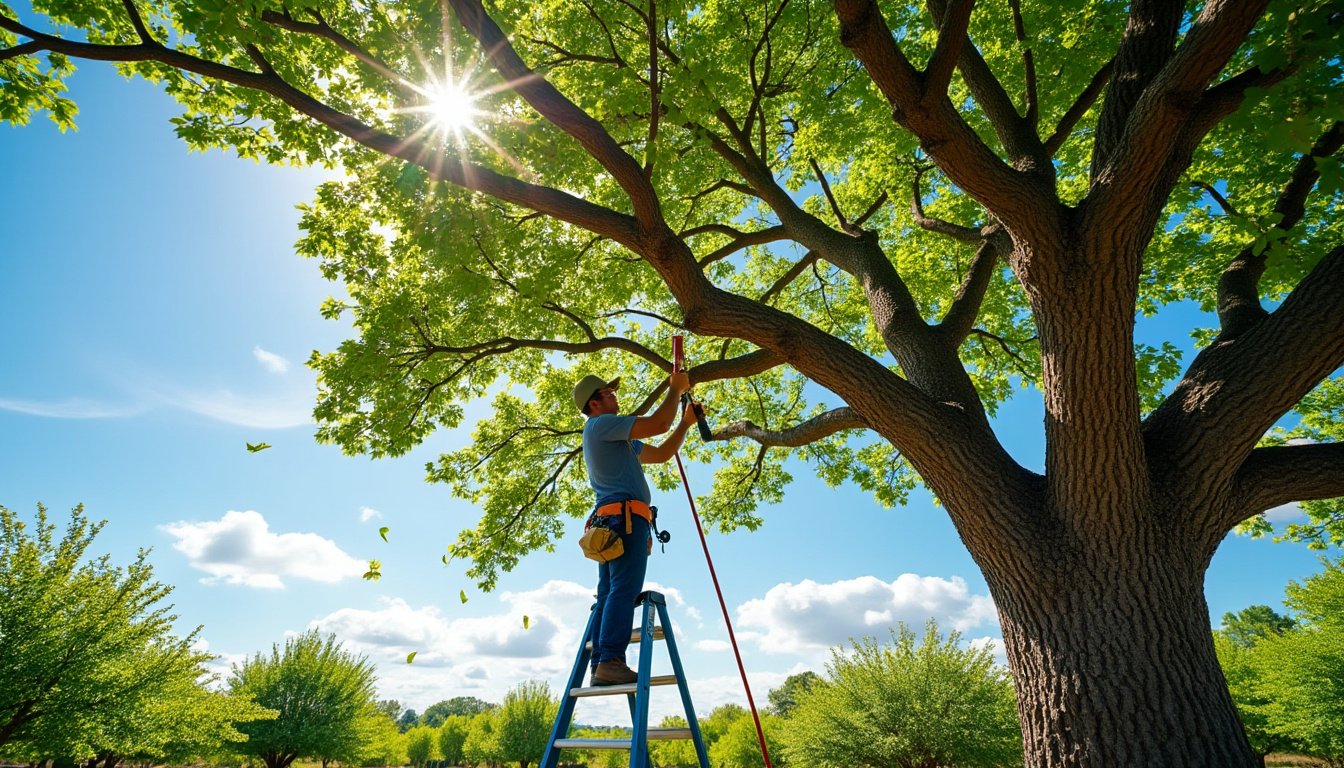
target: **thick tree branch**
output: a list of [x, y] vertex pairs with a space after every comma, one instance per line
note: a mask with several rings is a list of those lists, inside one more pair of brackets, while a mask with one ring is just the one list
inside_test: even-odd
[[1235, 475], [1235, 488], [1231, 496], [1239, 502], [1228, 519], [1221, 521], [1225, 530], [1254, 515], [1286, 503], [1344, 497], [1344, 443], [1319, 443], [1255, 448]]
[[156, 41], [154, 40], [137, 8], [132, 0], [122, 0], [122, 4], [126, 11], [141, 43], [148, 45], [157, 45]]
[[[783, 358], [771, 350], [757, 349], [739, 356], [731, 358], [713, 360], [691, 366], [687, 371], [693, 384], [703, 383], [720, 380], [746, 378], [776, 367], [784, 363]], [[666, 369], [671, 372], [670, 366]]]
[[957, 346], [969, 335], [978, 316], [989, 285], [1001, 259], [1011, 246], [1008, 236], [997, 229], [981, 242], [971, 266], [938, 327], [951, 336]]
[[0, 62], [21, 56], [32, 54], [44, 50], [43, 45], [37, 41], [30, 41], [6, 49], [0, 50]]
[[635, 217], [645, 229], [664, 223], [658, 197], [641, 165], [622, 149], [599, 122], [576, 105], [525, 64], [497, 24], [490, 18], [479, 0], [448, 0], [463, 25], [481, 45], [492, 64], [518, 94], [551, 123], [575, 139], [613, 178], [631, 200]]
[[[1221, 326], [1219, 340], [1230, 340], [1243, 333], [1267, 315], [1260, 302], [1259, 281], [1265, 270], [1270, 249], [1267, 244], [1257, 254], [1251, 246], [1243, 249], [1222, 274], [1219, 281], [1218, 310]], [[1307, 198], [1320, 177], [1316, 159], [1332, 156], [1344, 145], [1344, 123], [1336, 122], [1315, 143], [1312, 150], [1299, 159], [1289, 180], [1282, 189], [1273, 209], [1280, 220], [1273, 226], [1281, 232], [1289, 232], [1303, 217]], [[1230, 205], [1211, 187], [1204, 188], [1230, 212], [1234, 212]]]
[[927, 168], [917, 170], [911, 182], [911, 206], [912, 216], [916, 224], [925, 230], [945, 235], [959, 241], [969, 243], [979, 242], [982, 236], [979, 229], [956, 224], [940, 219], [926, 215], [922, 205], [922, 193], [920, 181]]
[[1165, 401], [1143, 423], [1150, 464], [1176, 470], [1174, 478], [1199, 478], [1199, 484], [1216, 492], [1225, 487], [1241, 458], [1249, 455], [1258, 439], [1309, 392], [1344, 363], [1344, 246], [1339, 246], [1317, 264], [1275, 311], [1231, 341], [1212, 344], [1198, 355]]
[[[1180, 18], [1179, 4], [1156, 3], [1160, 7], [1150, 24], [1156, 28], [1151, 37], [1138, 36], [1141, 41], [1123, 44], [1103, 107], [1093, 159], [1092, 190], [1088, 197], [1084, 227], [1101, 220], [1110, 222], [1108, 238], [1116, 242], [1150, 233], [1167, 193], [1189, 161], [1189, 153], [1215, 121], [1210, 122], [1206, 111], [1190, 108], [1201, 103], [1204, 92], [1248, 34], [1269, 0], [1215, 0], [1206, 3], [1182, 42], [1170, 56], [1162, 56]], [[1129, 110], [1126, 103], [1137, 83], [1144, 86]], [[1152, 56], [1165, 63], [1149, 78]]]
[[1113, 57], [1097, 71], [1087, 86], [1066, 112], [1049, 138], [1045, 142], [1044, 147], [1046, 155], [1052, 158], [1063, 145], [1076, 125], [1091, 108], [1103, 91], [1113, 72], [1115, 61]]
[[935, 49], [922, 75], [923, 97], [933, 95], [942, 96], [946, 92], [966, 38], [971, 14], [974, 6], [974, 0], [950, 0], [950, 7], [939, 21], [939, 32]]
[[841, 431], [867, 428], [868, 424], [849, 407], [841, 407], [818, 415], [790, 428], [775, 430], [762, 428], [750, 421], [736, 421], [713, 432], [713, 440], [724, 440], [742, 437], [749, 438], [766, 447], [801, 447]]
[[840, 208], [832, 191], [830, 185], [818, 163], [814, 158], [809, 158], [809, 162], [822, 188], [825, 197], [833, 214], [836, 218], [841, 229], [848, 229], [849, 223], [843, 212]]
[[[1092, 175], [1094, 183], [1123, 139], [1140, 99], [1172, 57], [1183, 15], [1182, 3], [1169, 0], [1136, 0], [1130, 4], [1130, 10], [1120, 47], [1114, 59], [1115, 76], [1110, 78], [1093, 144]], [[1202, 90], [1203, 84], [1194, 90]]]
[[1018, 43], [1022, 48], [1022, 54], [1024, 77], [1024, 117], [1034, 131], [1039, 121], [1039, 110], [1037, 88], [1037, 79], [1033, 52], [1031, 46], [1027, 44], [1027, 38], [1020, 0], [1010, 0], [1015, 36]]
[[781, 241], [788, 237], [785, 228], [781, 226], [775, 226], [752, 232], [736, 232], [734, 240], [718, 248], [705, 256], [700, 258], [699, 262], [702, 267], [723, 259], [747, 247]]
[[594, 204], [562, 191], [521, 181], [459, 158], [447, 158], [441, 149], [417, 140], [398, 137], [374, 128], [314, 98], [275, 75], [244, 70], [157, 45], [101, 45], [72, 41], [38, 32], [0, 13], [0, 27], [33, 40], [40, 48], [73, 57], [92, 60], [129, 62], [154, 61], [182, 70], [266, 93], [331, 129], [377, 152], [404, 160], [428, 170], [434, 177], [558, 219], [611, 239], [632, 249], [638, 247], [638, 227], [629, 216]]
[[305, 22], [294, 19], [288, 11], [282, 13], [271, 10], [263, 10], [261, 17], [263, 21], [278, 28], [293, 32], [311, 35], [326, 39], [382, 76], [397, 88], [403, 98], [412, 99], [423, 97], [423, 92], [409, 80], [401, 76], [388, 64], [333, 28], [315, 11], [310, 11], [318, 21], [312, 22]]
[[1028, 239], [1057, 239], [1057, 218], [1039, 214], [1055, 205], [1051, 184], [1034, 174], [1021, 173], [1008, 166], [984, 144], [953, 106], [945, 93], [924, 94], [923, 78], [901, 51], [874, 0], [835, 0], [834, 5], [840, 23], [842, 43], [853, 52], [893, 108], [893, 119], [919, 138], [922, 148], [959, 187], [996, 214], [1013, 231]]

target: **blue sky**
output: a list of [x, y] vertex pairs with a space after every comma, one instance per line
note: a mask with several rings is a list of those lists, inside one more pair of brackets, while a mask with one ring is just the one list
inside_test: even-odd
[[[318, 316], [321, 299], [340, 290], [294, 253], [299, 205], [329, 171], [262, 166], [221, 153], [192, 154], [172, 133], [173, 102], [142, 81], [124, 81], [109, 66], [89, 63], [71, 79], [71, 96], [80, 104], [79, 131], [62, 135], [42, 116], [26, 127], [0, 126], [0, 503], [29, 518], [41, 501], [58, 521], [76, 504], [109, 523], [94, 548], [123, 563], [148, 546], [159, 579], [170, 584], [182, 633], [202, 624], [201, 641], [227, 665], [311, 626], [331, 632], [378, 664], [381, 694], [417, 709], [460, 694], [499, 702], [507, 688], [533, 677], [561, 690], [591, 603], [594, 569], [569, 542], [529, 557], [490, 594], [478, 593], [458, 564], [445, 568], [439, 558], [460, 528], [476, 523], [477, 511], [424, 479], [423, 463], [469, 439], [469, 430], [439, 434], [405, 458], [375, 461], [315, 444], [310, 416], [315, 384], [304, 363], [312, 350], [330, 350], [349, 334], [347, 326]], [[908, 507], [886, 510], [853, 488], [829, 489], [794, 466], [795, 483], [758, 532], [711, 536], [710, 545], [759, 702], [791, 672], [822, 669], [830, 647], [862, 633], [884, 638], [896, 620], [919, 625], [931, 617], [975, 642], [1000, 637], [986, 587], [943, 512], [918, 492]], [[727, 702], [746, 703], [683, 495], [658, 499], [672, 543], [650, 562], [650, 584], [666, 592], [698, 711]], [[1302, 547], [1233, 537], [1223, 544], [1207, 575], [1207, 596], [1213, 617], [1259, 602], [1279, 607], [1284, 584], [1319, 571], [1317, 557]], [[1040, 399], [1027, 394], [1005, 408], [995, 427], [1019, 461], [1039, 471], [1042, 461]], [[1198, 315], [1179, 308], [1140, 325], [1141, 340], [1189, 347], [1188, 332]], [[629, 723], [624, 703], [583, 702], [576, 716], [583, 722]], [[675, 694], [653, 699], [654, 715], [680, 712]], [[382, 581], [359, 578], [369, 558], [382, 560]], [[710, 469], [692, 466], [692, 486], [709, 489]], [[244, 444], [261, 440], [274, 447], [251, 455]]]

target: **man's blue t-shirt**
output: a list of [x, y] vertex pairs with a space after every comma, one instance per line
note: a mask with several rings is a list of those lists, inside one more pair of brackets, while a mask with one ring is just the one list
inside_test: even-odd
[[630, 432], [636, 419], [635, 415], [602, 414], [587, 419], [583, 432], [583, 452], [590, 483], [596, 493], [596, 506], [626, 500], [639, 500], [647, 504], [651, 502], [651, 495], [638, 457], [644, 446], [642, 441], [629, 439]]

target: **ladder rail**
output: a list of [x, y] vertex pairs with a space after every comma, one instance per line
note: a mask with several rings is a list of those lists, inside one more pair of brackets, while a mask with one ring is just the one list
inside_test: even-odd
[[[629, 749], [630, 755], [629, 768], [653, 768], [649, 747], [649, 740], [690, 739], [694, 743], [700, 768], [709, 768], [710, 764], [673, 634], [664, 596], [657, 591], [645, 591], [635, 601], [642, 610], [642, 620], [638, 632], [632, 632], [631, 641], [639, 640], [639, 657], [636, 683], [582, 688], [583, 677], [593, 652], [596, 629], [594, 622], [597, 605], [593, 606], [566, 690], [543, 755], [537, 768], [558, 768], [560, 751], [564, 749]], [[567, 738], [577, 699], [585, 697], [625, 694], [632, 718], [632, 733], [629, 739]], [[651, 687], [677, 683], [688, 724], [686, 728], [648, 728]], [[653, 642], [665, 640], [674, 675], [652, 676]]]
[[710, 764], [704, 742], [692, 703], [685, 675], [682, 666], [665, 604], [659, 604], [658, 609], [659, 616], [664, 628], [664, 640], [666, 644], [686, 716], [687, 723], [700, 765], [707, 768]]
[[567, 734], [561, 730], [567, 731], [572, 718], [577, 699], [568, 692], [582, 685], [584, 672], [592, 652], [586, 640], [593, 636], [596, 603], [590, 613], [575, 662], [565, 694], [562, 698], [561, 704], [539, 768], [558, 768], [560, 752], [557, 741], [563, 739]]

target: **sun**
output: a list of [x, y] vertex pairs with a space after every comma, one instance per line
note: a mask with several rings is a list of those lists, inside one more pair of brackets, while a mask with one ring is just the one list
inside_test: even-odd
[[426, 108], [434, 124], [442, 130], [459, 132], [474, 128], [475, 119], [480, 113], [476, 107], [475, 96], [459, 85], [450, 83], [435, 87], [428, 92], [429, 102]]

